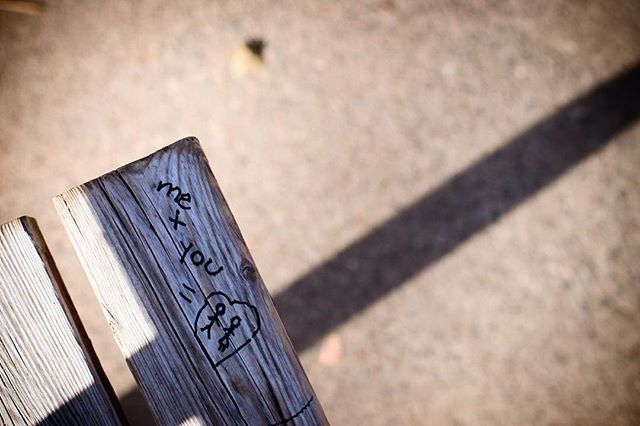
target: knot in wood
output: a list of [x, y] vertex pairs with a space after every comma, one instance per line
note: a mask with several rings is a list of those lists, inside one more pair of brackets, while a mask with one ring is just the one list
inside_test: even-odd
[[241, 275], [246, 279], [252, 282], [255, 282], [256, 278], [256, 271], [252, 264], [246, 261], [241, 264], [240, 271], [241, 269]]

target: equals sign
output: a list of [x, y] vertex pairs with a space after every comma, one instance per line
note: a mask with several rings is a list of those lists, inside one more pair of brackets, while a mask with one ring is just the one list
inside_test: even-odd
[[[192, 300], [186, 295], [181, 291], [180, 290], [179, 295], [189, 303], [192, 303]], [[195, 293], [195, 290], [187, 285], [187, 284], [182, 283], [183, 287], [190, 293], [193, 294]]]

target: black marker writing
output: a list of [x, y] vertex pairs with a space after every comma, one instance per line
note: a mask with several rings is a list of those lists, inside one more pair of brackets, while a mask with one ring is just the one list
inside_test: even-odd
[[244, 301], [230, 299], [224, 292], [211, 292], [202, 304], [194, 320], [192, 329], [195, 336], [201, 344], [203, 348], [213, 359], [216, 367], [227, 359], [233, 356], [244, 347], [249, 344], [260, 330], [260, 318], [256, 307]]
[[211, 340], [211, 328], [214, 324], [221, 328], [219, 317], [225, 314], [226, 308], [223, 303], [217, 303], [215, 306], [215, 310], [213, 315], [208, 315], [207, 317], [210, 322], [199, 330], [207, 332], [207, 338]]
[[[246, 301], [232, 299], [223, 292], [215, 291], [207, 296], [198, 311], [192, 324], [192, 332], [213, 368], [217, 369], [221, 363], [235, 355], [252, 341], [260, 330], [260, 319], [257, 308]], [[223, 271], [223, 266], [214, 266], [212, 257], [205, 255], [197, 246], [198, 230], [190, 220], [192, 195], [179, 186], [172, 183], [160, 180], [155, 188], [160, 198], [169, 198], [168, 208], [172, 212], [166, 219], [171, 225], [163, 223], [168, 231], [172, 228], [178, 236], [196, 238], [196, 242], [179, 240], [178, 256], [181, 264], [204, 268], [209, 276], [215, 276]], [[177, 293], [187, 304], [198, 303], [201, 290], [199, 283], [194, 285], [199, 291], [182, 282], [182, 289], [178, 289]], [[291, 422], [309, 407], [313, 399], [312, 396], [302, 408], [290, 416], [273, 423], [272, 426], [285, 424]], [[243, 265], [241, 275], [252, 282], [256, 280], [256, 271], [249, 265]], [[182, 228], [192, 228], [193, 233], [183, 234], [179, 231], [186, 231]], [[229, 317], [228, 328], [224, 325]], [[281, 417], [285, 415], [280, 411]]]
[[[201, 251], [196, 249], [191, 241], [187, 246], [183, 241], [179, 241], [183, 251], [180, 257], [180, 262], [184, 264], [187, 257], [187, 254], [191, 251], [189, 258], [191, 262], [194, 266], [203, 266], [205, 270], [209, 275], [214, 276], [222, 272], [223, 268], [222, 266], [213, 269], [212, 265], [213, 261], [210, 256], [205, 263], [205, 255]], [[190, 250], [193, 248], [193, 251]]]
[[241, 324], [241, 320], [239, 316], [234, 316], [231, 320], [230, 326], [226, 328], [222, 327], [225, 333], [218, 341], [219, 345], [218, 350], [224, 352], [229, 346], [229, 337], [235, 335], [234, 330], [238, 328]]
[[[188, 297], [182, 292], [180, 290], [179, 294], [181, 297], [189, 303], [192, 303], [192, 300]], [[188, 291], [193, 294], [195, 294], [195, 290], [187, 285], [188, 284], [183, 284], [183, 287]]]
[[173, 223], [174, 230], [178, 230], [178, 226], [186, 226], [186, 223], [180, 220], [179, 219], [180, 214], [180, 210], [176, 209], [174, 218], [170, 217], [169, 216], [169, 220], [172, 224]]
[[170, 182], [164, 182], [160, 180], [156, 189], [160, 193], [165, 187], [169, 190], [165, 193], [170, 198], [174, 192], [176, 193], [173, 199], [176, 204], [180, 207], [185, 210], [191, 209], [191, 206], [189, 204], [191, 201], [191, 194], [182, 190], [179, 186], [175, 185], [175, 186]]

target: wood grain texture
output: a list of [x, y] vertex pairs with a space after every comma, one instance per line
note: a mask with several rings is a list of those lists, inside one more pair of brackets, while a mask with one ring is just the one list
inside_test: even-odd
[[310, 425], [327, 424], [327, 420], [300, 364], [287, 335], [196, 138], [186, 138], [149, 156], [82, 185], [56, 197], [55, 203], [114, 332], [115, 337], [158, 422], [162, 424], [239, 424], [262, 425], [291, 424]]
[[35, 221], [24, 216], [0, 226], [0, 420], [2, 424], [93, 425], [120, 425], [123, 418], [112, 389], [106, 380], [84, 330], [81, 325]]

